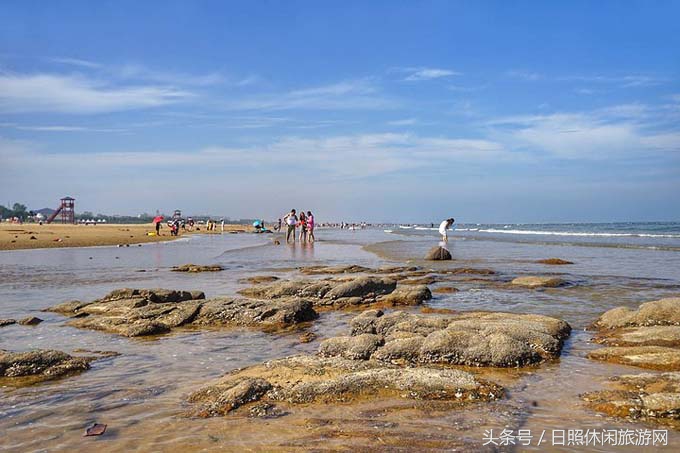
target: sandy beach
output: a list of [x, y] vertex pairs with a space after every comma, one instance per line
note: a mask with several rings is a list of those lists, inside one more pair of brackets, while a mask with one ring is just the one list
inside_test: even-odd
[[[40, 224], [31, 223], [19, 224], [1, 223], [0, 228], [0, 250], [11, 250], [45, 248], [79, 247], [135, 244], [173, 240], [178, 238], [170, 235], [168, 227], [161, 228], [161, 236], [147, 234], [154, 231], [153, 224], [118, 224], [96, 225]], [[188, 234], [217, 234], [221, 233], [219, 225], [215, 231], [207, 231], [203, 228], [189, 232], [183, 232], [179, 237]], [[244, 232], [248, 230], [248, 226], [240, 225], [225, 225], [225, 232]]]

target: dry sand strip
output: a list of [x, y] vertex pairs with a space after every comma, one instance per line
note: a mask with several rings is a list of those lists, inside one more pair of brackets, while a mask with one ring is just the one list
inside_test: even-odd
[[[154, 231], [153, 224], [128, 224], [86, 225], [45, 224], [41, 225], [33, 223], [18, 224], [0, 223], [0, 250], [14, 250], [23, 249], [46, 248], [78, 247], [134, 244], [172, 240], [178, 238], [170, 235], [168, 227], [164, 224], [160, 236], [151, 236], [147, 234]], [[225, 225], [225, 232], [242, 232], [249, 231], [253, 228], [243, 225]], [[199, 231], [187, 232], [182, 232], [179, 237], [188, 234], [219, 234], [221, 230], [219, 224], [215, 231], [207, 231], [201, 226]]]

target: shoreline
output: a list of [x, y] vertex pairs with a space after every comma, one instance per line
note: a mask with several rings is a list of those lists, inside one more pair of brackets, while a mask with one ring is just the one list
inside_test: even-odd
[[[162, 227], [160, 236], [146, 234], [155, 231], [153, 224], [128, 224], [82, 225], [46, 224], [41, 225], [33, 223], [18, 224], [2, 223], [0, 227], [0, 251], [57, 248], [130, 245], [170, 241], [196, 234], [221, 234], [221, 231], [207, 231], [204, 227], [199, 230], [181, 232], [178, 236], [171, 236], [168, 227]], [[248, 232], [251, 228], [246, 225], [230, 224], [225, 226], [225, 233]]]

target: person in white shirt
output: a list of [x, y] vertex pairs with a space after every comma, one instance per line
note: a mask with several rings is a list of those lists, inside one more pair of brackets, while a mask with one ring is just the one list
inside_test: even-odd
[[446, 242], [448, 241], [447, 230], [452, 226], [455, 221], [455, 219], [454, 218], [450, 218], [441, 222], [438, 232], [442, 235], [442, 239], [445, 243]]
[[295, 243], [295, 231], [298, 220], [295, 209], [293, 209], [283, 217], [283, 221], [286, 223], [287, 227], [286, 242], [290, 243], [292, 237], [292, 243]]

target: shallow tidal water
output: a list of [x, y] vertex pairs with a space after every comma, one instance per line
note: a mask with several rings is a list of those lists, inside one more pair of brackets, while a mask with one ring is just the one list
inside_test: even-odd
[[[0, 252], [0, 318], [20, 318], [32, 315], [46, 320], [36, 327], [13, 325], [0, 329], [0, 349], [23, 351], [38, 348], [52, 348], [70, 352], [76, 349], [119, 352], [119, 356], [97, 360], [88, 372], [23, 388], [3, 384], [0, 390], [0, 448], [9, 451], [71, 451], [93, 447], [101, 451], [302, 451], [394, 449], [401, 450], [523, 450], [645, 451], [645, 447], [620, 448], [536, 445], [541, 431], [576, 429], [646, 429], [654, 426], [606, 418], [583, 407], [579, 394], [607, 387], [608, 376], [644, 372], [638, 368], [598, 363], [584, 357], [594, 347], [585, 328], [606, 310], [620, 305], [635, 307], [645, 301], [680, 295], [680, 252], [670, 249], [611, 247], [605, 245], [498, 240], [454, 234], [448, 246], [455, 260], [447, 263], [426, 263], [417, 259], [438, 241], [434, 235], [391, 234], [375, 229], [344, 231], [319, 229], [314, 246], [273, 246], [269, 236], [242, 234], [196, 236], [172, 242], [118, 248], [106, 247]], [[204, 290], [207, 297], [232, 294], [246, 285], [237, 282], [243, 277], [270, 274], [285, 277], [297, 277], [296, 266], [352, 264], [375, 266], [408, 262], [433, 268], [462, 267], [490, 268], [498, 272], [492, 279], [461, 276], [449, 282], [432, 285], [454, 285], [460, 292], [436, 295], [428, 306], [461, 310], [482, 310], [545, 314], [567, 320], [574, 329], [559, 361], [521, 370], [470, 370], [507, 387], [507, 396], [500, 401], [456, 408], [449, 404], [398, 400], [367, 401], [362, 404], [282, 407], [289, 415], [270, 419], [249, 418], [246, 414], [210, 419], [193, 419], [182, 417], [186, 395], [234, 369], [293, 354], [314, 352], [322, 339], [348, 332], [347, 321], [358, 313], [326, 312], [306, 329], [319, 335], [313, 343], [299, 343], [300, 332], [269, 334], [247, 329], [187, 329], [150, 339], [130, 338], [64, 326], [64, 316], [39, 310], [67, 300], [90, 300], [122, 287]], [[505, 283], [518, 275], [558, 274], [574, 284], [565, 288], [534, 290], [509, 288]], [[486, 429], [498, 435], [502, 429], [529, 429], [536, 437], [530, 445], [484, 446]], [[225, 272], [188, 274], [170, 272], [171, 266], [188, 263], [224, 265]], [[82, 438], [85, 427], [95, 421], [109, 425], [106, 434], [97, 438]], [[544, 266], [534, 261], [554, 256], [576, 262], [569, 266]], [[680, 433], [669, 427], [667, 450], [676, 450], [680, 443]]]

